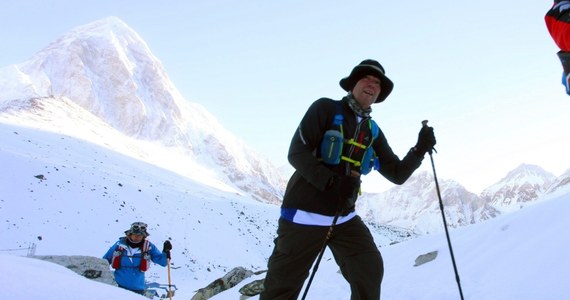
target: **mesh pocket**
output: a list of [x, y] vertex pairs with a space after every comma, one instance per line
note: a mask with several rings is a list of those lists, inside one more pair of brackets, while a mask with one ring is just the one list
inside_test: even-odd
[[329, 130], [324, 133], [322, 144], [321, 142], [321, 157], [324, 163], [332, 165], [337, 165], [340, 163], [343, 147], [344, 141], [343, 136], [341, 132], [337, 130]]

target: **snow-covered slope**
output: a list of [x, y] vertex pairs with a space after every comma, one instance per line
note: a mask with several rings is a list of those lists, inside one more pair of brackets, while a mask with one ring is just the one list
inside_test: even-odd
[[[218, 181], [207, 182], [208, 177], [195, 180], [146, 162], [70, 136], [23, 127], [0, 124], [0, 134], [3, 142], [0, 146], [0, 161], [7, 172], [0, 172], [0, 218], [4, 220], [0, 228], [0, 249], [12, 249], [8, 253], [25, 255], [34, 243], [37, 255], [87, 255], [101, 257], [134, 220], [149, 223], [150, 239], [160, 245], [167, 238], [172, 239], [174, 271], [179, 282], [190, 281], [189, 286], [194, 290], [208, 283], [210, 276], [220, 276], [237, 265], [258, 269], [264, 267], [266, 258], [271, 249], [278, 211], [276, 206], [258, 202], [248, 195], [241, 195]], [[150, 277], [165, 278], [163, 268], [152, 268]]]
[[[570, 209], [570, 189], [563, 194], [555, 195], [534, 206], [481, 223], [451, 231], [451, 239], [461, 281], [466, 299], [565, 299], [570, 293], [570, 287], [562, 282], [560, 278], [570, 276], [570, 262], [562, 250], [570, 245], [570, 239], [564, 233], [570, 224], [561, 214]], [[389, 299], [458, 299], [458, 293], [446, 240], [444, 233], [420, 238], [386, 248], [384, 254], [387, 272], [384, 288]], [[413, 267], [413, 261], [417, 256], [432, 251], [440, 251], [436, 261], [417, 267]]]
[[62, 266], [37, 259], [22, 257], [4, 255], [0, 255], [0, 263], [3, 267], [3, 272], [0, 272], [0, 281], [3, 285], [0, 291], [0, 296], [4, 299], [25, 299], [60, 300], [65, 299], [88, 300], [114, 299], [131, 300], [135, 300], [148, 299], [134, 293], [105, 284], [87, 279]]
[[[73, 192], [62, 178], [71, 179], [66, 174], [73, 170], [59, 171], [50, 166], [35, 165], [30, 157], [2, 154], [3, 163], [13, 158], [17, 166], [27, 166], [31, 170], [43, 170], [44, 181], [37, 178], [14, 180], [31, 171], [23, 170], [12, 172], [14, 186], [1, 198], [0, 215], [8, 221], [1, 228], [0, 250], [19, 248], [13, 243], [15, 236], [21, 236], [22, 251], [5, 251], [0, 257], [4, 272], [0, 272], [0, 281], [6, 284], [0, 291], [0, 296], [22, 299], [71, 299], [82, 300], [119, 298], [124, 299], [144, 299], [117, 288], [90, 281], [60, 266], [32, 259], [13, 257], [25, 254], [28, 243], [37, 243], [37, 254], [77, 254], [99, 256], [133, 219], [149, 221], [152, 241], [158, 242], [167, 237], [174, 239], [172, 279], [178, 289], [175, 299], [190, 299], [197, 289], [216, 279], [232, 267], [240, 265], [253, 269], [262, 269], [270, 249], [277, 211], [264, 204], [205, 188], [190, 185], [186, 194], [176, 190], [177, 197], [171, 198], [167, 192], [179, 184], [177, 175], [155, 169], [146, 176], [139, 176], [137, 171], [147, 169], [137, 162], [132, 173], [128, 168], [130, 160], [112, 157], [105, 150], [95, 159], [89, 159], [94, 153], [87, 146], [78, 148], [86, 151], [83, 168], [90, 171], [78, 177], [82, 192]], [[570, 208], [570, 190], [567, 186], [533, 206], [485, 222], [451, 230], [451, 239], [465, 299], [492, 300], [552, 300], [565, 299], [570, 293], [570, 287], [566, 282], [570, 274], [570, 261], [563, 250], [570, 246], [570, 241], [565, 233], [570, 226], [570, 219], [565, 217]], [[385, 265], [385, 274], [382, 289], [382, 300], [408, 300], [459, 299], [457, 285], [444, 233], [432, 234], [381, 248]], [[350, 298], [350, 288], [339, 273], [331, 254], [327, 251], [309, 291], [309, 299], [341, 300]], [[239, 288], [252, 280], [264, 278], [262, 274], [247, 279], [235, 287], [211, 298], [217, 300], [240, 299]], [[114, 163], [121, 189], [111, 186], [106, 178], [109, 174], [99, 168], [103, 156], [106, 163]], [[28, 143], [24, 150], [50, 148], [48, 144], [41, 144], [25, 130], [19, 130], [17, 136]], [[110, 206], [120, 189], [120, 195], [138, 195], [137, 201], [128, 200], [115, 206], [123, 209], [102, 209], [97, 206]], [[164, 283], [167, 277], [163, 268], [152, 266], [148, 281]], [[434, 261], [414, 267], [417, 256], [434, 251], [439, 252]], [[54, 135], [55, 140], [69, 147], [78, 142]], [[155, 212], [141, 208], [149, 204]], [[141, 212], [153, 217], [141, 218]], [[34, 289], [28, 288], [29, 282], [34, 282]], [[167, 179], [173, 186], [160, 182]], [[189, 203], [179, 208], [180, 201]], [[21, 201], [10, 201], [14, 196]], [[81, 210], [72, 205], [83, 206]]]
[[[570, 210], [570, 188], [548, 196], [541, 202], [513, 213], [484, 222], [451, 230], [450, 234], [460, 282], [465, 299], [490, 300], [532, 300], [536, 299], [547, 300], [567, 299], [570, 294], [570, 286], [565, 281], [570, 275], [570, 263], [564, 250], [570, 246], [570, 240], [565, 232], [570, 225], [570, 219], [565, 217], [566, 212]], [[458, 288], [445, 234], [441, 233], [420, 237], [394, 245], [381, 248], [385, 266], [385, 272], [382, 288], [382, 300], [447, 300], [460, 299]], [[333, 260], [323, 260], [312, 284], [308, 295], [309, 299], [350, 299], [350, 288], [340, 274]], [[231, 290], [215, 296], [213, 300], [229, 300], [239, 298], [238, 289], [244, 285], [240, 284]], [[419, 255], [437, 251], [437, 255], [434, 260], [419, 266], [414, 266]]]
[[[26, 127], [0, 123], [0, 161], [7, 172], [0, 172], [0, 218], [5, 221], [0, 226], [0, 248], [5, 254], [24, 255], [35, 249], [35, 255], [85, 255], [101, 257], [134, 220], [149, 223], [150, 240], [160, 245], [166, 239], [171, 239], [174, 246], [172, 256], [173, 276], [178, 287], [183, 286], [187, 296], [238, 265], [254, 270], [263, 270], [272, 247], [279, 213], [278, 206], [259, 202], [247, 194], [241, 194], [209, 176], [187, 177], [136, 158], [137, 154], [127, 155], [72, 136]], [[378, 243], [384, 245], [411, 237], [388, 229], [370, 227]], [[166, 276], [164, 268], [154, 267], [149, 273], [149, 280], [165, 284]], [[112, 130], [104, 139], [108, 141], [114, 138]]]
[[[164, 156], [170, 157], [172, 163], [166, 166], [184, 173], [199, 172], [189, 166], [199, 164], [204, 169], [218, 169], [222, 172], [202, 172], [201, 176], [209, 174], [229, 185], [256, 196], [260, 201], [279, 203], [285, 182], [278, 169], [232, 134], [200, 105], [186, 101], [170, 81], [161, 64], [138, 34], [118, 18], [110, 17], [71, 30], [23, 63], [6, 67], [0, 70], [0, 120], [36, 127], [81, 137], [92, 134], [97, 135], [101, 126], [112, 128], [125, 137], [148, 142], [139, 151], [147, 160], [157, 163], [165, 161]], [[126, 138], [118, 138], [113, 145], [105, 144], [112, 149], [124, 147], [121, 142]], [[154, 146], [165, 146], [170, 152], [156, 152]], [[90, 132], [82, 132], [83, 125], [90, 126]], [[147, 149], [148, 144], [153, 150]]]

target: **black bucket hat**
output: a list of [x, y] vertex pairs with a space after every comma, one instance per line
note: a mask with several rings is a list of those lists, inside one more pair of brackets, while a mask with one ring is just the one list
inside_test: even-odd
[[125, 235], [136, 234], [141, 235], [145, 237], [148, 237], [149, 235], [147, 231], [147, 224], [142, 222], [136, 222], [132, 223], [130, 228], [129, 229], [125, 231]]
[[381, 90], [375, 102], [375, 103], [379, 103], [385, 100], [391, 92], [393, 88], [393, 82], [385, 75], [385, 71], [381, 64], [374, 60], [370, 59], [365, 59], [367, 60], [362, 61], [359, 65], [355, 66], [349, 76], [344, 78], [339, 81], [340, 85], [344, 90], [348, 92], [352, 90], [358, 81], [362, 78], [368, 75], [372, 75], [378, 77], [381, 82]]

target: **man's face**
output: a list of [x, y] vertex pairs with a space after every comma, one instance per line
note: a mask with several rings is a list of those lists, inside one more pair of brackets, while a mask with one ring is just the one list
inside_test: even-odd
[[381, 90], [381, 84], [380, 79], [375, 76], [371, 75], [367, 75], [359, 80], [354, 87], [352, 91], [354, 97], [357, 101], [363, 108], [367, 108], [375, 102]]
[[137, 234], [131, 234], [128, 236], [130, 240], [134, 243], [138, 243], [142, 241], [143, 239], [143, 235]]

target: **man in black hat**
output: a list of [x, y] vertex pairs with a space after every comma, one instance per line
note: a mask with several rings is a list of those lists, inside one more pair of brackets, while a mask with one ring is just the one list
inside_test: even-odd
[[420, 165], [426, 152], [431, 152], [436, 142], [432, 127], [422, 126], [416, 145], [401, 159], [394, 154], [381, 130], [371, 118], [372, 104], [384, 101], [393, 90], [393, 83], [385, 74], [384, 68], [375, 60], [367, 59], [358, 64], [347, 77], [340, 80], [340, 86], [349, 93], [339, 101], [326, 98], [317, 99], [308, 109], [293, 136], [289, 149], [288, 158], [295, 171], [288, 183], [282, 204], [274, 250], [268, 261], [268, 270], [260, 300], [297, 299], [313, 262], [327, 245], [351, 288], [351, 299], [380, 299], [380, 288], [384, 270], [382, 258], [369, 230], [355, 211], [355, 204], [360, 188], [360, 177], [374, 169], [395, 184], [403, 184]]

